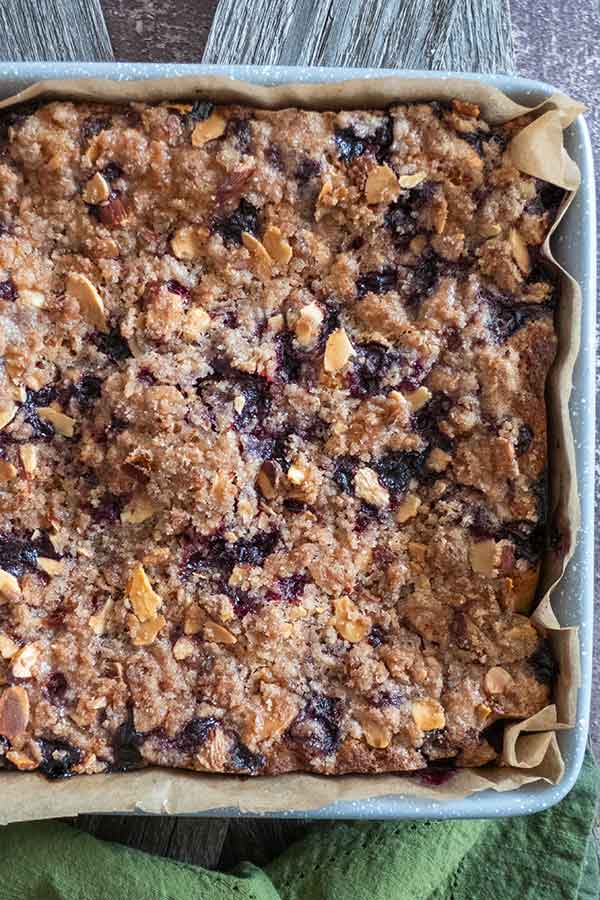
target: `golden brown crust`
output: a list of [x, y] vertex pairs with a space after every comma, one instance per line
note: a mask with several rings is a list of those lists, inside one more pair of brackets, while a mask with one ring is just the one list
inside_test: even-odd
[[491, 129], [469, 103], [398, 106], [386, 112], [263, 111], [198, 103], [193, 107], [51, 103], [6, 119], [0, 150], [0, 497], [0, 762], [53, 775], [149, 764], [254, 774], [306, 770], [327, 773], [415, 770], [441, 760], [476, 766], [496, 757], [489, 725], [538, 711], [548, 700], [552, 663], [528, 618], [544, 539], [546, 442], [545, 379], [555, 351], [552, 286], [539, 264], [539, 250], [561, 199], [554, 189], [515, 170], [503, 154], [513, 126]]

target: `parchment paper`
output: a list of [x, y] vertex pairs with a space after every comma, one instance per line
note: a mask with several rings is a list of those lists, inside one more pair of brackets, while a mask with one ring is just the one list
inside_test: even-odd
[[[155, 768], [121, 774], [98, 774], [49, 783], [40, 775], [8, 772], [0, 773], [0, 822], [46, 818], [88, 812], [141, 811], [182, 814], [231, 807], [250, 812], [306, 811], [341, 800], [357, 801], [384, 795], [451, 800], [485, 789], [507, 791], [535, 781], [559, 782], [565, 770], [555, 732], [574, 725], [580, 674], [577, 628], [559, 626], [549, 598], [574, 550], [579, 518], [574, 445], [568, 411], [573, 369], [579, 346], [581, 294], [577, 283], [552, 259], [549, 236], [542, 249], [560, 282], [560, 301], [557, 314], [558, 352], [547, 383], [549, 437], [550, 511], [553, 546], [542, 563], [542, 599], [532, 618], [549, 639], [560, 667], [553, 704], [528, 719], [506, 727], [501, 766], [458, 770], [447, 783], [434, 787], [424, 784], [417, 775], [322, 776], [297, 774], [251, 778]], [[394, 102], [442, 100], [458, 97], [479, 104], [484, 119], [496, 125], [533, 111], [536, 119], [517, 133], [508, 149], [516, 168], [569, 190], [554, 228], [564, 213], [579, 185], [579, 169], [563, 147], [562, 131], [586, 108], [560, 93], [534, 108], [520, 106], [494, 87], [462, 79], [406, 79], [395, 77], [365, 79], [328, 84], [290, 84], [268, 88], [214, 75], [131, 82], [102, 80], [43, 81], [0, 103], [0, 108], [35, 99], [61, 99], [119, 102], [208, 98], [221, 103], [240, 103], [267, 108], [294, 106], [316, 109], [382, 108]]]

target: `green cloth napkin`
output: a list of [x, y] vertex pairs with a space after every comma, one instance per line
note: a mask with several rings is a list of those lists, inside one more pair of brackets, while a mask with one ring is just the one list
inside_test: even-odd
[[59, 822], [12, 825], [0, 830], [0, 900], [600, 900], [600, 875], [592, 830], [600, 782], [600, 772], [588, 754], [576, 786], [558, 806], [525, 818], [441, 822], [345, 823], [317, 826], [263, 870], [245, 862], [232, 874], [222, 874], [152, 856], [97, 839]]

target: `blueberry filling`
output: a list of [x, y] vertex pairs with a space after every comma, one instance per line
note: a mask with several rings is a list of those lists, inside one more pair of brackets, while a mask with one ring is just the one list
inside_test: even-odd
[[341, 717], [341, 703], [339, 699], [315, 693], [310, 696], [305, 706], [288, 729], [287, 736], [293, 743], [306, 748], [310, 754], [317, 753], [327, 755], [336, 752], [339, 746], [341, 737], [340, 721]]
[[306, 157], [300, 161], [296, 169], [295, 176], [298, 181], [302, 184], [305, 184], [309, 181], [319, 176], [321, 172], [321, 163], [317, 160]]
[[18, 293], [15, 285], [11, 278], [10, 279], [0, 282], [0, 300], [4, 300], [13, 302], [18, 298]]
[[111, 128], [111, 118], [99, 116], [90, 116], [82, 122], [80, 130], [81, 141], [85, 144], [94, 137], [98, 135], [101, 131]]
[[206, 120], [210, 116], [214, 109], [214, 105], [212, 102], [204, 100], [198, 100], [193, 103], [192, 108], [189, 112], [183, 114], [184, 122], [190, 127], [195, 126], [198, 122]]
[[101, 395], [102, 381], [99, 377], [91, 375], [84, 375], [77, 383], [73, 385], [72, 392], [72, 396], [79, 405], [82, 410], [89, 410], [90, 408]]
[[520, 456], [527, 452], [533, 440], [533, 433], [530, 427], [524, 424], [520, 426], [515, 445], [515, 452], [517, 456]]
[[266, 765], [266, 759], [261, 753], [254, 753], [240, 741], [237, 741], [231, 752], [231, 763], [234, 769], [254, 775]]
[[309, 581], [308, 577], [304, 574], [300, 573], [280, 578], [276, 583], [274, 590], [267, 593], [267, 599], [271, 601], [298, 604], [306, 586]]
[[180, 752], [191, 755], [197, 752], [200, 747], [204, 744], [218, 723], [218, 720], [212, 717], [193, 717], [174, 738], [168, 743]]
[[108, 181], [112, 181], [122, 177], [123, 175], [123, 171], [121, 167], [115, 162], [109, 162], [102, 170], [102, 174]]
[[536, 680], [541, 684], [551, 685], [558, 674], [558, 664], [552, 653], [550, 645], [547, 640], [542, 640], [535, 652], [529, 657], [528, 662], [532, 669]]
[[66, 678], [62, 672], [54, 672], [47, 680], [45, 690], [48, 698], [54, 705], [58, 705], [62, 703], [68, 687], [68, 683]]
[[451, 399], [441, 392], [437, 392], [428, 403], [413, 415], [414, 428], [429, 445], [436, 446], [446, 452], [450, 452], [453, 448], [454, 444], [453, 440], [444, 433], [440, 427], [441, 422], [446, 419], [451, 407]]
[[335, 142], [339, 157], [346, 163], [350, 163], [367, 152], [374, 155], [378, 162], [382, 162], [387, 156], [393, 140], [392, 119], [388, 115], [373, 133], [360, 137], [352, 126], [341, 129], [337, 129], [335, 133]]
[[249, 117], [240, 117], [231, 119], [228, 124], [226, 133], [226, 137], [233, 137], [240, 153], [245, 155], [251, 152], [252, 144], [252, 135]]
[[368, 293], [380, 294], [395, 290], [397, 285], [397, 279], [398, 275], [397, 270], [391, 267], [386, 267], [379, 271], [370, 271], [359, 277], [356, 283], [358, 296], [362, 298]]
[[359, 465], [359, 460], [355, 457], [347, 456], [339, 458], [335, 466], [333, 474], [333, 479], [341, 492], [353, 496], [354, 494], [354, 478]]
[[374, 465], [375, 470], [382, 485], [393, 495], [404, 494], [408, 489], [411, 479], [420, 476], [425, 460], [425, 453], [410, 452], [398, 452], [390, 453], [378, 459]]
[[49, 779], [55, 779], [69, 777], [74, 774], [71, 769], [82, 761], [83, 755], [82, 751], [60, 740], [52, 740], [38, 739], [42, 755], [42, 760], [39, 766], [38, 771]]
[[382, 381], [389, 372], [391, 365], [398, 359], [398, 355], [384, 346], [375, 342], [361, 344], [356, 346], [353, 366], [348, 376], [349, 388], [351, 396], [357, 398], [375, 395], [382, 392]]
[[144, 735], [136, 731], [133, 724], [133, 715], [130, 709], [127, 720], [118, 727], [114, 733], [112, 745], [113, 753], [113, 762], [110, 767], [111, 771], [123, 772], [141, 767], [143, 760], [139, 748], [144, 743]]
[[0, 568], [17, 577], [21, 577], [28, 572], [37, 572], [37, 560], [39, 556], [57, 559], [57, 555], [46, 533], [42, 532], [37, 538], [33, 539], [31, 535], [14, 535], [0, 532]]
[[92, 340], [97, 349], [102, 353], [110, 358], [114, 362], [120, 362], [133, 356], [126, 339], [122, 335], [118, 328], [114, 328], [108, 332], [97, 332], [92, 335]]
[[418, 219], [423, 206], [431, 199], [438, 188], [431, 182], [425, 181], [409, 190], [402, 192], [396, 201], [389, 205], [384, 216], [384, 224], [391, 231], [394, 242], [399, 249], [405, 249], [408, 244], [418, 233]]
[[237, 542], [230, 543], [218, 534], [204, 539], [188, 554], [183, 567], [183, 576], [189, 576], [197, 572], [208, 571], [230, 574], [236, 565], [243, 564], [254, 566], [262, 566], [266, 558], [273, 552], [279, 541], [279, 536], [276, 531], [269, 532], [259, 532], [251, 538], [240, 538]]
[[227, 216], [215, 219], [212, 224], [211, 232], [220, 234], [225, 242], [233, 244], [241, 245], [243, 231], [253, 235], [257, 233], [259, 228], [259, 212], [249, 201], [242, 197], [237, 209]]

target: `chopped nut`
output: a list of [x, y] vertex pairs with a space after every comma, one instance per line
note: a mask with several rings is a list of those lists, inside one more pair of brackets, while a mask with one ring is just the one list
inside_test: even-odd
[[509, 233], [509, 240], [511, 245], [513, 256], [517, 265], [523, 274], [528, 274], [530, 270], [531, 266], [529, 254], [527, 246], [520, 233], [514, 226]]
[[37, 467], [38, 459], [38, 449], [33, 445], [23, 445], [18, 449], [23, 467], [28, 475], [30, 475], [34, 473]]
[[242, 413], [243, 410], [246, 403], [246, 399], [243, 395], [239, 394], [234, 397], [233, 402], [233, 406], [235, 410], [238, 415]]
[[488, 577], [495, 577], [497, 574], [497, 564], [499, 560], [498, 547], [494, 540], [490, 539], [471, 544], [469, 551], [469, 557], [472, 570], [478, 574]]
[[18, 601], [21, 597], [21, 589], [18, 581], [16, 577], [10, 573], [0, 569], [0, 603], [3, 599], [13, 602]]
[[397, 199], [401, 189], [398, 178], [389, 166], [384, 164], [371, 169], [368, 175], [365, 189], [367, 204], [390, 203]]
[[507, 670], [499, 666], [495, 666], [488, 670], [484, 678], [484, 687], [486, 692], [491, 695], [500, 694], [504, 693], [509, 686], [513, 683], [513, 678]]
[[28, 693], [22, 686], [11, 686], [4, 691], [0, 697], [0, 734], [12, 741], [24, 733], [29, 722], [30, 712], [30, 707]]
[[475, 709], [476, 716], [480, 724], [486, 721], [487, 718], [491, 715], [492, 711], [491, 707], [487, 705], [482, 703], [477, 705]]
[[227, 126], [227, 120], [217, 112], [213, 112], [208, 118], [198, 123], [193, 130], [191, 137], [191, 142], [194, 147], [199, 147], [203, 146], [207, 143], [220, 137], [224, 134]]
[[324, 317], [324, 313], [316, 303], [312, 302], [301, 309], [297, 320], [294, 327], [296, 338], [301, 345], [306, 347], [313, 343], [318, 336]]
[[401, 188], [406, 189], [410, 189], [419, 185], [426, 179], [427, 175], [425, 172], [418, 172], [410, 175], [400, 175], [398, 178], [398, 182]]
[[158, 511], [146, 493], [141, 493], [133, 496], [124, 508], [120, 516], [122, 522], [128, 524], [140, 524], [152, 517]]
[[134, 646], [148, 646], [153, 643], [161, 630], [165, 627], [166, 623], [165, 617], [161, 615], [142, 621], [130, 614], [127, 618], [131, 639]]
[[105, 633], [106, 629], [107, 621], [114, 606], [114, 602], [110, 597], [98, 612], [90, 617], [89, 624], [93, 632], [99, 636]]
[[17, 411], [17, 407], [15, 403], [9, 402], [0, 405], [0, 430], [10, 423], [15, 416]]
[[206, 619], [206, 616], [201, 608], [196, 605], [192, 605], [187, 609], [184, 624], [184, 635], [193, 635], [200, 632]]
[[12, 658], [11, 663], [11, 670], [14, 677], [26, 679], [30, 678], [32, 674], [32, 669], [36, 663], [40, 654], [39, 646], [34, 643], [23, 645]]
[[193, 342], [198, 340], [208, 329], [211, 323], [211, 318], [205, 310], [199, 307], [187, 311], [182, 328], [182, 332], [185, 339]]
[[405, 395], [413, 411], [417, 411], [427, 404], [431, 399], [432, 395], [428, 388], [424, 386], [421, 386]]
[[64, 561], [38, 556], [37, 561], [38, 568], [39, 568], [47, 574], [51, 576], [55, 576], [63, 574], [64, 570]]
[[268, 320], [268, 328], [271, 333], [276, 334], [280, 333], [283, 328], [285, 323], [283, 315], [278, 314], [271, 316]]
[[82, 198], [86, 204], [99, 204], [108, 200], [110, 195], [110, 186], [108, 182], [101, 173], [98, 172], [88, 180], [82, 192]]
[[412, 716], [418, 728], [424, 731], [434, 730], [445, 726], [445, 716], [444, 709], [438, 701], [432, 698], [425, 698], [413, 702], [411, 709]]
[[20, 751], [12, 749], [6, 753], [6, 757], [15, 767], [21, 771], [29, 771], [38, 768], [39, 763], [29, 757], [24, 753]]
[[102, 298], [93, 284], [84, 274], [72, 273], [67, 276], [66, 287], [66, 293], [78, 302], [80, 313], [85, 320], [97, 330], [105, 332], [109, 330]]
[[384, 749], [390, 745], [392, 734], [390, 729], [387, 725], [380, 723], [374, 715], [367, 713], [362, 715], [359, 719], [367, 745], [377, 749]]
[[296, 465], [292, 464], [289, 468], [287, 472], [287, 477], [293, 484], [298, 485], [302, 484], [306, 478], [306, 473], [304, 469]]
[[229, 645], [237, 644], [237, 638], [227, 629], [221, 625], [211, 621], [207, 621], [204, 626], [203, 631], [204, 636], [207, 641]]
[[422, 254], [427, 246], [428, 240], [427, 235], [418, 235], [410, 241], [409, 246], [410, 249], [413, 254], [418, 255]]
[[333, 620], [333, 625], [342, 637], [350, 642], [355, 643], [365, 638], [368, 633], [370, 626], [369, 620], [360, 613], [357, 607], [349, 597], [345, 596], [334, 599], [335, 616]]
[[127, 595], [130, 601], [135, 614], [141, 622], [146, 622], [155, 618], [157, 610], [161, 606], [162, 602], [161, 598], [156, 594], [151, 585], [143, 566], [139, 563], [137, 563], [131, 573], [127, 587]]
[[50, 406], [48, 407], [41, 407], [37, 408], [37, 414], [43, 419], [51, 424], [57, 433], [66, 437], [73, 437], [74, 433], [75, 420]]
[[421, 504], [421, 500], [416, 495], [408, 494], [396, 510], [395, 519], [399, 524], [402, 524], [415, 516]]
[[37, 290], [27, 289], [19, 290], [19, 301], [38, 309], [43, 308], [45, 304], [45, 296], [43, 292]]
[[281, 468], [279, 464], [270, 460], [266, 460], [262, 465], [256, 480], [256, 484], [262, 495], [267, 499], [272, 499], [277, 495], [281, 474]]
[[244, 247], [254, 256], [262, 268], [270, 270], [272, 264], [272, 260], [269, 254], [261, 242], [248, 232], [242, 232], [241, 237]]
[[176, 660], [180, 661], [189, 658], [194, 653], [195, 647], [194, 643], [187, 637], [183, 636], [176, 641], [173, 647], [173, 655]]
[[425, 544], [412, 541], [408, 545], [408, 555], [414, 562], [424, 563], [426, 559], [427, 547]]
[[520, 613], [528, 613], [534, 601], [539, 577], [539, 569], [537, 566], [518, 573], [513, 573], [511, 579], [507, 579], [510, 583], [510, 595], [514, 611]]
[[340, 328], [331, 333], [327, 340], [324, 357], [324, 367], [325, 371], [331, 373], [339, 371], [345, 367], [354, 352], [352, 345], [344, 329]]
[[481, 236], [487, 239], [494, 237], [496, 237], [501, 234], [502, 230], [501, 226], [498, 224], [491, 224], [488, 226], [482, 226], [480, 230]]
[[6, 635], [0, 632], [0, 656], [4, 659], [11, 659], [19, 649], [19, 645]]
[[293, 254], [292, 249], [288, 241], [284, 238], [280, 229], [270, 225], [265, 231], [263, 238], [263, 244], [270, 257], [277, 263], [284, 266], [290, 262]]
[[5, 482], [10, 481], [16, 478], [18, 474], [17, 468], [12, 464], [4, 460], [0, 459], [0, 482]]
[[192, 260], [200, 255], [205, 244], [205, 233], [199, 228], [195, 226], [183, 226], [176, 231], [171, 241], [171, 247], [176, 258], [183, 260]]
[[294, 632], [294, 626], [289, 623], [284, 623], [281, 627], [280, 632], [282, 637], [286, 639], [290, 637]]
[[432, 450], [427, 458], [427, 467], [430, 471], [439, 472], [444, 471], [448, 467], [452, 460], [451, 455], [437, 447]]
[[380, 483], [377, 475], [375, 471], [368, 467], [362, 467], [357, 470], [354, 481], [356, 495], [370, 504], [379, 508], [384, 508], [388, 506], [390, 501], [389, 492]]

